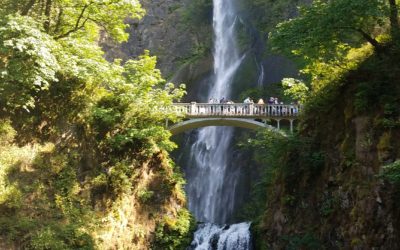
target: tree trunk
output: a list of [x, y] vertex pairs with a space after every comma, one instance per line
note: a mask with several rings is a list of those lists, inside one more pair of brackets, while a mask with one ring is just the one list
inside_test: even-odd
[[64, 8], [60, 7], [59, 12], [57, 18], [56, 24], [55, 26], [54, 33], [58, 33], [61, 25], [63, 13], [63, 9]]
[[399, 41], [400, 39], [400, 27], [398, 14], [398, 7], [396, 3], [396, 0], [387, 0], [389, 1], [390, 11], [390, 19], [391, 31], [392, 39], [395, 41]]
[[45, 10], [45, 15], [46, 19], [44, 23], [44, 27], [47, 32], [51, 31], [50, 30], [51, 16], [52, 0], [48, 0], [46, 1]]
[[31, 9], [34, 5], [36, 1], [37, 0], [30, 0], [29, 2], [24, 8], [21, 13], [21, 15], [25, 16], [26, 15], [28, 14]]
[[373, 46], [377, 52], [381, 52], [383, 49], [382, 45], [374, 38], [361, 29], [356, 29], [356, 31], [357, 31], [361, 34], [363, 38]]

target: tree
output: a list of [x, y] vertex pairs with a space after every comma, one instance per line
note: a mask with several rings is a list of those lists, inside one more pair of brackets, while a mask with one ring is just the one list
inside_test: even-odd
[[50, 36], [41, 32], [37, 24], [34, 20], [21, 17], [22, 16], [7, 16], [5, 19], [0, 21], [0, 107], [5, 111], [11, 111], [15, 109], [22, 108], [28, 110], [34, 106], [36, 93], [48, 89], [51, 82], [57, 81], [56, 72], [60, 70], [60, 66], [53, 52], [57, 46]]
[[[129, 16], [138, 18], [144, 13], [137, 0], [29, 0], [16, 2], [7, 0], [0, 8], [0, 51], [0, 117], [7, 117], [13, 119], [13, 126], [20, 131], [19, 135], [29, 135], [26, 141], [31, 137], [40, 137], [45, 141], [65, 129], [58, 124], [85, 124], [93, 117], [99, 117], [98, 122], [106, 125], [104, 129], [110, 131], [117, 125], [124, 130], [135, 130], [136, 135], [145, 135], [142, 139], [151, 138], [152, 133], [160, 138], [157, 142], [169, 144], [168, 136], [163, 127], [165, 119], [175, 120], [177, 114], [167, 108], [176, 99], [182, 96], [184, 92], [182, 88], [177, 88], [171, 83], [166, 83], [156, 68], [156, 57], [151, 57], [148, 52], [137, 60], [130, 60], [122, 67], [119, 61], [108, 63], [103, 56], [103, 52], [99, 46], [100, 30], [105, 32], [118, 41], [126, 40], [128, 35], [125, 31], [124, 19]], [[106, 123], [100, 122], [120, 115], [121, 120], [114, 119]], [[21, 14], [7, 15], [15, 10]]]
[[299, 101], [302, 103], [305, 101], [309, 93], [308, 94], [309, 89], [307, 85], [303, 82], [300, 80], [292, 78], [284, 78], [282, 81], [282, 86], [285, 88], [284, 93], [285, 95], [290, 97], [294, 100]]
[[390, 29], [393, 42], [399, 42], [399, 24], [396, 0], [325, 0], [316, 0], [308, 7], [304, 7], [300, 8], [300, 15], [296, 18], [282, 23], [278, 25], [276, 30], [270, 34], [271, 41], [274, 49], [289, 55], [294, 55], [299, 56], [309, 62], [315, 60], [328, 61], [337, 58], [344, 57], [350, 48], [359, 46], [363, 43], [368, 42], [379, 52], [383, 51], [384, 44], [380, 42], [377, 36], [379, 34], [378, 29], [383, 30]]
[[26, 15], [31, 17], [38, 21], [42, 22], [44, 30], [56, 39], [61, 39], [79, 33], [77, 36], [80, 37], [84, 36], [88, 37], [92, 36], [92, 40], [97, 37], [92, 35], [99, 32], [100, 29], [104, 31], [111, 37], [120, 42], [127, 40], [128, 35], [125, 31], [128, 25], [124, 23], [124, 19], [128, 17], [135, 18], [141, 18], [144, 14], [144, 10], [142, 9], [138, 0], [24, 0], [20, 1], [6, 0], [0, 7], [0, 15], [7, 13], [18, 13], [25, 16]]
[[168, 150], [173, 149], [175, 145], [168, 140], [170, 134], [163, 127], [166, 118], [175, 122], [178, 118], [176, 112], [172, 109], [168, 109], [174, 100], [179, 100], [185, 92], [183, 85], [176, 89], [172, 83], [167, 83], [161, 76], [161, 72], [156, 68], [156, 57], [149, 56], [149, 50], [137, 60], [128, 60], [121, 69], [120, 80], [113, 85], [110, 85], [113, 91], [105, 93], [94, 108], [92, 122], [99, 139], [108, 141], [106, 148], [118, 151], [128, 151], [127, 148], [133, 149], [140, 145], [137, 141], [145, 142], [147, 145], [147, 149], [156, 151], [160, 148]]

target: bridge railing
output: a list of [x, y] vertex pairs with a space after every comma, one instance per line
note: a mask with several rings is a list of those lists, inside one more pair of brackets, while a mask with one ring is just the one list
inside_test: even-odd
[[242, 103], [225, 104], [203, 103], [197, 103], [194, 102], [190, 103], [177, 103], [173, 104], [174, 109], [188, 117], [200, 117], [215, 116], [248, 117], [297, 117], [301, 110], [301, 106], [292, 104], [287, 105], [279, 104], [264, 104]]

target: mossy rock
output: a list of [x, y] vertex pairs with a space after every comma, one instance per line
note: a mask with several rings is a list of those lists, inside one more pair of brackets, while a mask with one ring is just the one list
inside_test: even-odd
[[384, 132], [379, 139], [379, 141], [377, 145], [378, 157], [380, 162], [384, 162], [390, 160], [392, 153], [393, 148], [391, 144], [391, 140], [392, 136], [390, 132]]

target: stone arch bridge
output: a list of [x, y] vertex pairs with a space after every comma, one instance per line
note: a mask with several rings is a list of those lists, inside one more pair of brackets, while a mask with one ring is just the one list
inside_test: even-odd
[[[298, 119], [299, 112], [301, 111], [301, 106], [297, 105], [265, 104], [241, 103], [226, 104], [200, 103], [193, 102], [191, 103], [177, 103], [173, 104], [173, 108], [184, 115], [185, 119], [182, 121], [170, 126], [169, 127], [168, 120], [166, 125], [167, 127], [173, 135], [192, 129], [209, 126], [231, 126], [252, 129], [265, 128], [279, 131], [281, 126], [281, 120], [287, 120], [290, 124], [290, 131], [293, 132], [293, 124], [296, 119]], [[273, 126], [266, 123], [271, 120], [276, 121], [276, 127]]]

